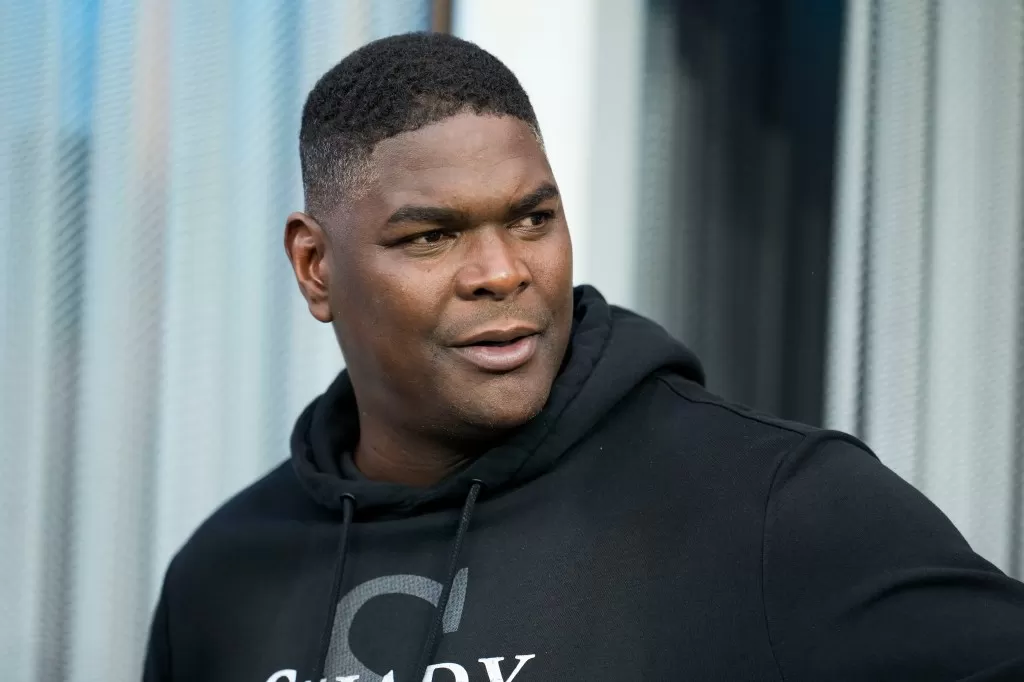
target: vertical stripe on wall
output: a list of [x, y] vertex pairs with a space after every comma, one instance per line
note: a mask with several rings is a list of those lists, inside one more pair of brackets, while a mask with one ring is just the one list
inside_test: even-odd
[[849, 2], [832, 296], [827, 413], [829, 425], [855, 431], [899, 474], [916, 485], [943, 509], [980, 553], [1020, 576], [1021, 567], [1021, 500], [1022, 358], [1021, 295], [1024, 153], [1024, 2], [962, 3], [955, 0], [910, 0], [901, 3]]
[[287, 213], [302, 209], [297, 142], [302, 99], [318, 77], [350, 51], [374, 37], [429, 27], [432, 1], [308, 0], [197, 2], [190, 0], [12, 0], [0, 3], [0, 356], [0, 574], [0, 654], [6, 680], [138, 680], [151, 609], [168, 560], [200, 521], [237, 490], [286, 457], [289, 431], [300, 409], [332, 380], [342, 363], [331, 329], [312, 320], [295, 284], [281, 244]]

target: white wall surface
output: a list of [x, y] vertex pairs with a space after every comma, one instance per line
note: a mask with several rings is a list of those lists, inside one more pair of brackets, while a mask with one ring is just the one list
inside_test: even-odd
[[595, 284], [610, 301], [629, 306], [636, 305], [635, 260], [637, 232], [638, 156], [645, 3], [632, 0], [520, 0], [511, 3], [488, 0], [464, 0], [456, 1], [452, 32], [487, 49], [511, 68], [529, 94], [539, 120], [552, 166], [561, 191], [574, 244], [575, 281]]

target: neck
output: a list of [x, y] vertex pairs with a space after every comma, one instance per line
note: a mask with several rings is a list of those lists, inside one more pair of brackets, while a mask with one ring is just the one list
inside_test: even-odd
[[369, 479], [416, 487], [429, 487], [439, 482], [466, 464], [486, 448], [482, 442], [456, 444], [418, 434], [402, 433], [388, 427], [364, 413], [360, 417], [360, 438], [353, 454], [354, 465]]

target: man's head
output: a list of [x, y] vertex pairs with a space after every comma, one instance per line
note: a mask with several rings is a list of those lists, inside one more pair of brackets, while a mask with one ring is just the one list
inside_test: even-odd
[[307, 212], [289, 216], [285, 244], [313, 316], [334, 325], [355, 389], [362, 421], [387, 422], [387, 428], [456, 439], [486, 435], [522, 424], [542, 409], [568, 344], [572, 313], [572, 265], [570, 240], [556, 184], [543, 149], [536, 119], [528, 98], [512, 73], [492, 55], [465, 41], [439, 34], [412, 34], [375, 41], [346, 58], [317, 82], [304, 107], [300, 143]]

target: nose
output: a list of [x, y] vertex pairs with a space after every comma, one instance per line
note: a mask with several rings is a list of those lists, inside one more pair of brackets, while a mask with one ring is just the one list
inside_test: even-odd
[[509, 236], [503, 227], [478, 229], [471, 237], [473, 243], [467, 251], [466, 260], [460, 269], [456, 281], [456, 288], [458, 296], [466, 300], [485, 298], [496, 300], [502, 300], [513, 297], [528, 287], [532, 282], [532, 275], [516, 246], [514, 237]]

